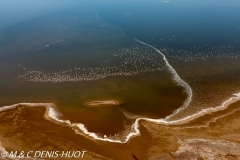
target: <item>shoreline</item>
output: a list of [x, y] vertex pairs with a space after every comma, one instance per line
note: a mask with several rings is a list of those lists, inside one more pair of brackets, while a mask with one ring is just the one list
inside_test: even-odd
[[132, 123], [131, 132], [130, 130], [126, 137], [121, 137], [118, 139], [113, 139], [106, 137], [108, 136], [101, 137], [95, 133], [93, 132], [89, 132], [83, 123], [73, 123], [69, 120], [63, 120], [58, 117], [62, 114], [57, 111], [57, 107], [55, 104], [51, 103], [20, 103], [8, 106], [6, 106], [0, 107], [0, 112], [3, 112], [11, 109], [15, 109], [20, 106], [35, 107], [45, 107], [46, 110], [44, 114], [44, 119], [60, 125], [67, 126], [71, 128], [75, 131], [76, 134], [84, 135], [88, 138], [101, 141], [117, 143], [126, 143], [132, 138], [141, 134], [139, 127], [140, 127], [140, 121], [142, 120], [157, 124], [165, 125], [167, 126], [174, 125], [178, 125], [185, 124], [193, 120], [202, 116], [224, 110], [224, 109], [228, 108], [229, 105], [238, 101], [240, 101], [240, 93], [236, 93], [238, 94], [235, 94], [231, 97], [223, 102], [222, 105], [218, 106], [219, 107], [205, 109], [199, 112], [181, 119], [173, 121], [167, 121], [167, 119], [159, 119], [141, 118], [137, 118], [133, 124]]

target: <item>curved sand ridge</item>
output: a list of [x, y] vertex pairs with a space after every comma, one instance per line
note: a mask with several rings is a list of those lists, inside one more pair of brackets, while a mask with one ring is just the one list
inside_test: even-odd
[[129, 141], [132, 137], [140, 135], [139, 125], [139, 121], [142, 120], [164, 125], [178, 125], [182, 124], [187, 123], [192, 120], [202, 116], [206, 114], [208, 114], [220, 111], [225, 109], [231, 104], [235, 102], [240, 100], [240, 92], [237, 94], [235, 94], [231, 97], [222, 103], [222, 105], [218, 106], [218, 107], [205, 109], [197, 113], [178, 120], [172, 121], [168, 121], [167, 118], [163, 119], [158, 119], [140, 118], [136, 119], [135, 123], [132, 125], [130, 133], [125, 137], [118, 139], [113, 139], [106, 137], [103, 138], [98, 136], [96, 133], [90, 132], [87, 129], [82, 123], [72, 123], [68, 120], [63, 120], [59, 118], [60, 113], [58, 112], [55, 104], [51, 103], [23, 103], [15, 104], [10, 106], [6, 106], [0, 107], [0, 112], [3, 112], [8, 110], [17, 108], [19, 106], [36, 107], [43, 106], [47, 109], [44, 115], [44, 118], [57, 124], [67, 126], [73, 129], [76, 133], [77, 134], [83, 134], [87, 136], [87, 137], [95, 140], [99, 140], [108, 142], [121, 143], [125, 143]]

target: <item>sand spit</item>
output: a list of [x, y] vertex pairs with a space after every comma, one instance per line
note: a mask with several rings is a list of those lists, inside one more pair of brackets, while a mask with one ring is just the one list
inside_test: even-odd
[[227, 160], [231, 158], [234, 159], [240, 159], [240, 144], [232, 142], [220, 140], [216, 140], [198, 139], [190, 139], [182, 140], [178, 139], [179, 149], [171, 155], [178, 159], [181, 160], [193, 159], [191, 160], [202, 158], [208, 160], [219, 159], [223, 160]]
[[119, 103], [117, 101], [113, 100], [107, 100], [105, 101], [93, 101], [86, 103], [86, 106], [91, 107], [108, 106], [111, 105], [118, 105]]

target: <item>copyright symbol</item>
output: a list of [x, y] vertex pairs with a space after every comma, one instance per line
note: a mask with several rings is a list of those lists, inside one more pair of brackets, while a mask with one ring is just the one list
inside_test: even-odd
[[1, 157], [4, 158], [8, 156], [8, 152], [7, 151], [3, 151], [2, 153], [1, 151]]

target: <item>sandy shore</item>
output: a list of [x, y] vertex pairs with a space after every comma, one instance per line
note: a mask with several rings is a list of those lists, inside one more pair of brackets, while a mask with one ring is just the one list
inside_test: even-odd
[[140, 125], [139, 128], [141, 135], [132, 138], [126, 143], [113, 143], [102, 141], [97, 141], [75, 133], [75, 131], [68, 127], [54, 123], [43, 118], [46, 108], [44, 107], [30, 107], [20, 106], [0, 113], [1, 124], [0, 125], [0, 132], [1, 150], [5, 150], [9, 151], [14, 150], [23, 150], [27, 151], [32, 150], [86, 150], [87, 152], [85, 159], [90, 160], [98, 159], [129, 160], [134, 160], [133, 155], [141, 160], [176, 159], [192, 160], [205, 159], [239, 159], [240, 139], [240, 133], [238, 132], [240, 129], [240, 102], [237, 101], [224, 110], [221, 110], [204, 115], [184, 124], [170, 125], [157, 124], [143, 120], [139, 121]]
[[208, 160], [223, 159], [240, 159], [240, 133], [238, 132], [240, 129], [240, 103], [239, 101], [231, 105], [230, 105], [228, 109], [212, 114], [208, 114], [183, 125], [169, 126], [161, 126], [153, 124], [146, 122], [142, 122], [142, 124], [148, 131], [148, 133], [142, 133], [145, 134], [150, 134], [152, 139], [151, 140], [152, 145], [148, 151], [148, 159], [154, 160], [155, 159], [170, 159], [191, 160], [195, 160], [204, 159]]

